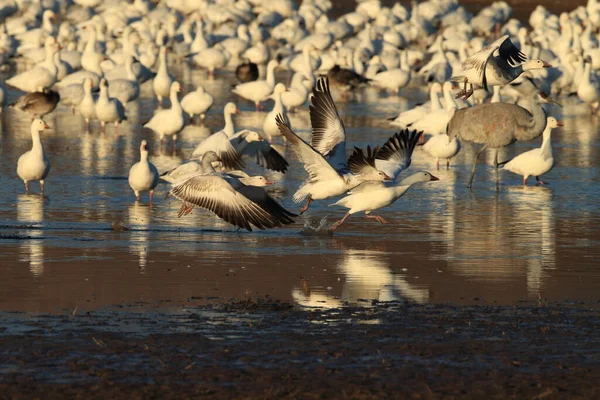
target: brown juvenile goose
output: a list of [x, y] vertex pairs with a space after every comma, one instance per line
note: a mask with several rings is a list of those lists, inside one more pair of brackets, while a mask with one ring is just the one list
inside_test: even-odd
[[56, 107], [60, 99], [60, 96], [58, 92], [44, 88], [38, 88], [38, 90], [34, 92], [28, 93], [22, 96], [15, 102], [9, 105], [9, 107], [15, 108], [21, 111], [27, 112], [31, 115], [32, 119], [40, 118], [53, 111]]

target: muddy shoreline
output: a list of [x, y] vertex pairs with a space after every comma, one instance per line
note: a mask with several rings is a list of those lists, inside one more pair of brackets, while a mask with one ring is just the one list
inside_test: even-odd
[[303, 308], [285, 303], [261, 299], [227, 303], [216, 302], [205, 306], [140, 312], [133, 306], [116, 311], [99, 311], [60, 315], [20, 313], [4, 313], [0, 321], [0, 388], [3, 398], [192, 398], [397, 398], [598, 398], [600, 391], [600, 313], [597, 303], [525, 303], [519, 306], [463, 306], [365, 302], [365, 306], [330, 309]]

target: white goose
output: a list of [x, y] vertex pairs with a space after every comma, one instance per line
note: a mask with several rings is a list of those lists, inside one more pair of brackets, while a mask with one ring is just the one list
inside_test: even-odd
[[156, 75], [153, 80], [153, 89], [158, 101], [158, 109], [162, 108], [163, 98], [168, 97], [171, 92], [171, 87], [174, 80], [169, 74], [167, 68], [167, 49], [164, 45], [160, 48], [159, 59], [159, 67]]
[[286, 92], [287, 90], [284, 84], [278, 83], [275, 87], [273, 93], [270, 97], [275, 103], [273, 108], [267, 115], [263, 124], [263, 132], [269, 142], [272, 142], [273, 137], [281, 135], [277, 125], [276, 118], [279, 114], [282, 116], [285, 123], [291, 129], [285, 108], [282, 101], [282, 94]]
[[313, 201], [340, 195], [367, 180], [394, 180], [400, 172], [409, 166], [411, 155], [420, 137], [416, 132], [411, 133], [405, 132], [393, 135], [382, 147], [372, 150], [368, 146], [366, 157], [361, 149], [356, 148], [353, 154], [346, 161], [346, 136], [344, 126], [331, 95], [327, 78], [320, 78], [311, 98], [312, 104], [310, 108], [312, 131], [312, 140], [310, 145], [290, 130], [281, 117], [277, 116], [277, 124], [282, 134], [288, 141], [309, 175], [309, 179], [297, 190], [293, 197], [294, 202], [298, 203], [306, 199], [306, 203], [301, 210], [301, 214], [305, 212]]
[[281, 94], [281, 98], [284, 106], [289, 112], [294, 112], [295, 108], [303, 106], [308, 99], [310, 91], [309, 87], [310, 81], [303, 73], [297, 72], [293, 76], [290, 86], [287, 91]]
[[236, 85], [232, 91], [243, 98], [254, 102], [257, 112], [261, 107], [260, 102], [267, 100], [269, 96], [273, 91], [275, 84], [275, 79], [274, 72], [279, 64], [277, 60], [270, 60], [267, 66], [267, 71], [266, 80], [259, 80]]
[[523, 176], [523, 185], [527, 185], [527, 180], [529, 176], [534, 176], [539, 184], [546, 184], [546, 182], [541, 181], [539, 177], [552, 169], [554, 162], [552, 151], [551, 136], [552, 129], [564, 126], [562, 122], [558, 121], [553, 117], [548, 117], [546, 127], [543, 133], [543, 140], [540, 148], [533, 149], [523, 153], [504, 163], [504, 169]]
[[376, 86], [386, 89], [394, 91], [399, 94], [400, 90], [409, 84], [411, 79], [411, 72], [408, 63], [407, 52], [403, 51], [401, 55], [401, 61], [400, 68], [396, 68], [378, 73], [374, 76], [371, 79]]
[[577, 87], [577, 95], [582, 101], [592, 106], [592, 110], [595, 114], [599, 109], [600, 95], [600, 84], [595, 74], [592, 74], [591, 67], [591, 59], [587, 56], [584, 60], [584, 73]]
[[152, 130], [160, 135], [161, 145], [166, 135], [173, 135], [173, 148], [176, 149], [177, 135], [183, 128], [185, 124], [185, 115], [178, 98], [178, 94], [181, 90], [180, 83], [176, 81], [171, 84], [170, 93], [171, 108], [159, 111], [143, 126]]
[[119, 123], [127, 119], [123, 105], [118, 99], [110, 98], [108, 94], [108, 82], [103, 78], [100, 83], [100, 91], [98, 99], [95, 106], [95, 110], [96, 118], [100, 121], [102, 128], [102, 132], [106, 133], [106, 123], [113, 123], [115, 132], [117, 133]]
[[83, 85], [83, 90], [84, 94], [82, 99], [79, 105], [79, 110], [85, 121], [86, 127], [86, 133], [90, 133], [90, 121], [96, 118], [96, 102], [92, 93], [93, 83], [91, 79], [85, 79]]
[[132, 67], [135, 58], [131, 55], [125, 55], [125, 66], [127, 73], [127, 79], [117, 79], [109, 82], [109, 96], [118, 99], [125, 107], [128, 102], [136, 100], [139, 96], [140, 92], [140, 87]]
[[[504, 85], [513, 81], [524, 71], [551, 67], [551, 65], [541, 60], [534, 60], [526, 61], [525, 55], [518, 50], [511, 41], [509, 35], [505, 35], [471, 56], [462, 62], [463, 76], [453, 77], [453, 81], [464, 83], [464, 89], [456, 95], [458, 97], [468, 98], [472, 94], [475, 87], [481, 87], [487, 90], [489, 86]], [[525, 62], [517, 66], [511, 66], [518, 62]], [[467, 92], [467, 84], [471, 86]], [[498, 51], [498, 55], [494, 56], [495, 51]]]
[[421, 182], [437, 181], [439, 179], [428, 172], [422, 171], [412, 175], [397, 183], [387, 185], [383, 182], [373, 181], [367, 181], [354, 188], [349, 191], [349, 194], [330, 206], [341, 206], [349, 209], [342, 219], [333, 224], [331, 231], [335, 231], [349, 216], [358, 212], [364, 211], [366, 218], [375, 220], [382, 224], [389, 223], [379, 215], [370, 215], [371, 212], [390, 205], [405, 194], [409, 190], [412, 185]]
[[45, 42], [46, 58], [44, 62], [27, 71], [21, 73], [6, 80], [7, 84], [26, 92], [34, 92], [39, 87], [50, 88], [56, 81], [58, 71], [54, 61], [54, 54], [60, 50], [54, 38], [48, 37]]
[[188, 161], [160, 175], [160, 178], [170, 183], [176, 183], [181, 182], [193, 176], [200, 174], [206, 174], [215, 171], [212, 164], [221, 162], [221, 160], [215, 151], [209, 151], [202, 155], [199, 163], [195, 161]]
[[190, 214], [194, 207], [199, 207], [211, 211], [222, 219], [236, 227], [252, 231], [251, 224], [260, 229], [270, 229], [293, 223], [292, 219], [295, 215], [285, 209], [276, 201], [270, 197], [262, 187], [273, 183], [262, 176], [239, 178], [224, 174], [219, 174], [214, 172], [207, 174], [200, 174], [187, 179], [174, 185], [168, 193], [183, 202], [179, 212], [179, 216]]
[[439, 94], [442, 93], [442, 85], [434, 81], [430, 89], [430, 101], [426, 103], [403, 112], [391, 120], [390, 124], [404, 128], [426, 116], [429, 113], [442, 109], [439, 99]]
[[31, 150], [20, 156], [17, 165], [17, 175], [23, 180], [27, 194], [29, 191], [29, 181], [39, 181], [41, 192], [44, 192], [44, 182], [50, 170], [50, 163], [44, 151], [43, 145], [40, 136], [41, 132], [50, 128], [42, 119], [36, 119], [32, 122], [31, 129], [31, 135], [33, 144]]
[[443, 85], [443, 94], [445, 102], [445, 105], [443, 109], [432, 109], [420, 119], [406, 126], [412, 129], [420, 130], [432, 135], [445, 134], [447, 125], [454, 114], [458, 107], [452, 95], [451, 91], [453, 86], [452, 82], [447, 81]]
[[193, 62], [200, 67], [207, 69], [210, 77], [214, 77], [215, 70], [223, 68], [227, 65], [231, 56], [227, 51], [217, 44], [216, 46], [202, 50], [193, 56]]
[[212, 95], [206, 92], [203, 86], [199, 85], [196, 90], [185, 95], [181, 101], [181, 105], [185, 112], [190, 116], [191, 121], [195, 115], [199, 115], [202, 122], [204, 122], [206, 113], [210, 108], [213, 104], [214, 100]]
[[146, 140], [142, 140], [140, 147], [140, 161], [134, 164], [130, 169], [128, 179], [129, 184], [136, 197], [136, 201], [140, 201], [140, 192], [145, 191], [149, 191], [149, 201], [152, 202], [153, 194], [159, 180], [159, 174], [157, 168], [152, 163], [148, 161], [148, 146]]

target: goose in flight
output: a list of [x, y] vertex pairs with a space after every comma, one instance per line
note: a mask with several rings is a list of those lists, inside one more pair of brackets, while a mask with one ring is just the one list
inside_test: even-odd
[[[455, 97], [466, 99], [472, 95], [475, 88], [483, 88], [487, 91], [489, 86], [501, 86], [510, 83], [518, 77], [525, 71], [544, 68], [550, 68], [551, 65], [541, 60], [533, 60], [527, 61], [526, 56], [511, 42], [509, 35], [505, 35], [463, 61], [461, 65], [463, 73], [462, 76], [453, 77], [452, 81], [465, 83], [463, 89]], [[467, 92], [467, 84], [471, 85]]]
[[212, 173], [196, 175], [174, 185], [168, 193], [183, 202], [179, 212], [179, 217], [189, 214], [196, 207], [203, 208], [212, 212], [227, 222], [237, 227], [252, 231], [251, 225], [263, 230], [293, 223], [293, 219], [296, 215], [288, 211], [272, 198], [268, 194], [262, 187], [267, 186], [274, 183], [262, 176], [257, 176], [245, 178], [240, 178], [225, 174], [216, 173], [213, 169]]
[[344, 125], [331, 96], [327, 78], [320, 78], [311, 96], [310, 115], [312, 127], [312, 139], [310, 145], [295, 134], [285, 122], [281, 114], [276, 118], [277, 124], [282, 134], [290, 143], [294, 151], [308, 173], [309, 177], [293, 196], [295, 203], [306, 201], [299, 214], [305, 213], [313, 201], [341, 195], [364, 181], [371, 180], [393, 180], [399, 173], [410, 165], [410, 158], [420, 136], [416, 132], [408, 138], [406, 133], [394, 134], [381, 149], [377, 148], [372, 152], [375, 156], [372, 167], [368, 165], [361, 150], [357, 148], [348, 160], [346, 156], [346, 137]]
[[407, 192], [412, 185], [421, 182], [436, 181], [440, 179], [425, 171], [421, 171], [410, 176], [398, 183], [387, 184], [379, 181], [368, 181], [363, 183], [349, 191], [349, 194], [330, 206], [341, 206], [349, 209], [342, 219], [333, 224], [331, 231], [335, 231], [351, 215], [358, 212], [364, 211], [366, 219], [373, 219], [382, 224], [388, 223], [384, 218], [379, 215], [370, 215], [371, 212], [387, 206], [393, 203]]

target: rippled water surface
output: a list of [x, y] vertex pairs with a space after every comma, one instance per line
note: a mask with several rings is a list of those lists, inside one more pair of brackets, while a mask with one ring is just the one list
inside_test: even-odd
[[[93, 124], [93, 133], [85, 135], [83, 119], [64, 105], [45, 119], [53, 129], [42, 136], [52, 166], [43, 198], [36, 183], [31, 184], [33, 194], [27, 195], [16, 173], [17, 158], [31, 147], [28, 116], [6, 109], [2, 114], [0, 164], [0, 310], [55, 311], [66, 308], [92, 309], [122, 303], [167, 301], [175, 304], [214, 297], [243, 299], [248, 296], [265, 296], [312, 306], [333, 307], [346, 303], [370, 304], [364, 300], [403, 300], [422, 303], [437, 302], [514, 304], [522, 300], [597, 300], [600, 283], [600, 235], [598, 147], [598, 120], [588, 115], [584, 107], [567, 103], [565, 109], [550, 109], [551, 113], [565, 122], [566, 127], [553, 133], [556, 167], [545, 177], [551, 185], [521, 187], [521, 177], [502, 171], [500, 191], [495, 190], [490, 154], [479, 165], [472, 191], [466, 188], [474, 151], [467, 143], [449, 170], [435, 171], [435, 164], [418, 148], [413, 157], [412, 171], [427, 169], [441, 180], [417, 186], [392, 206], [380, 212], [391, 224], [383, 226], [354, 214], [332, 237], [303, 236], [299, 233], [307, 219], [335, 221], [346, 211], [326, 206], [334, 201], [315, 202], [307, 216], [298, 218], [295, 225], [271, 231], [240, 232], [206, 212], [197, 209], [187, 217], [177, 218], [178, 200], [164, 198], [170, 186], [160, 183], [151, 207], [146, 196], [137, 204], [126, 179], [129, 168], [139, 158], [139, 141], [150, 139], [152, 161], [162, 172], [185, 161], [201, 138], [222, 127], [222, 107], [229, 100], [237, 101], [243, 113], [235, 118], [237, 128], [261, 129], [265, 113], [254, 113], [252, 103], [240, 101], [230, 92], [233, 75], [226, 72], [209, 81], [204, 72], [177, 65], [175, 71], [188, 90], [200, 83], [218, 99], [207, 117], [207, 127], [190, 126], [181, 134], [175, 154], [170, 145], [161, 151], [156, 134], [141, 128], [155, 107], [150, 81], [142, 86], [143, 99], [128, 107], [129, 120], [115, 135], [110, 128], [105, 136]], [[352, 145], [381, 144], [394, 132], [385, 119], [426, 98], [418, 87], [405, 92], [404, 97], [388, 96], [371, 87], [356, 93], [353, 100], [338, 103]], [[273, 192], [291, 211], [299, 210], [290, 197], [306, 175], [283, 142], [277, 142], [292, 166], [286, 175], [266, 172], [277, 183]], [[309, 134], [310, 124], [307, 108], [290, 117], [293, 129], [305, 138]], [[501, 161], [538, 145], [542, 140], [516, 144], [500, 152]], [[113, 231], [110, 226], [123, 224], [125, 231]], [[282, 73], [280, 80], [287, 82], [290, 76]], [[9, 101], [19, 94], [9, 91]]]

